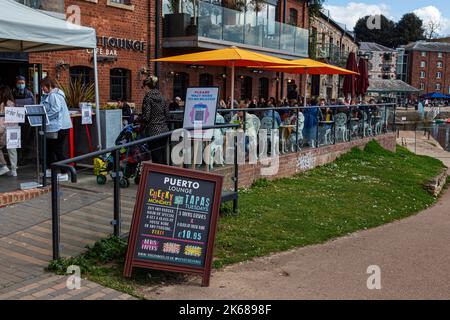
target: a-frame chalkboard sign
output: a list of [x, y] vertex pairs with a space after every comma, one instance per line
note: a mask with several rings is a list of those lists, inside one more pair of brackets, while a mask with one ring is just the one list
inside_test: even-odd
[[219, 175], [174, 167], [143, 162], [143, 167], [132, 220], [124, 271], [124, 277], [131, 277], [133, 267], [139, 267], [203, 275], [202, 286], [209, 286], [214, 242], [219, 212], [223, 177]]

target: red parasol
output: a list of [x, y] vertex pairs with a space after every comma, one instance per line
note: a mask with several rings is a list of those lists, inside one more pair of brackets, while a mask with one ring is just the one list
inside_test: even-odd
[[[352, 99], [353, 98], [356, 97], [356, 84], [358, 76], [356, 75], [346, 75], [344, 79], [343, 90], [343, 92], [346, 98], [350, 95]], [[358, 68], [356, 60], [356, 56], [354, 52], [350, 52], [347, 62], [346, 69], [354, 72], [358, 73]]]
[[357, 79], [356, 92], [357, 95], [363, 97], [367, 92], [369, 86], [368, 67], [368, 63], [366, 59], [362, 58], [360, 58], [358, 68], [359, 75]]

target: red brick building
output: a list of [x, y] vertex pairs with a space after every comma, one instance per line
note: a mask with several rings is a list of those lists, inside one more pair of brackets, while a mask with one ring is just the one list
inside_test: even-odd
[[[40, 0], [38, 8], [63, 19], [79, 12], [81, 25], [95, 27], [98, 38], [98, 62], [100, 101], [102, 105], [122, 97], [140, 108], [143, 96], [141, 84], [147, 74], [154, 73], [160, 78], [160, 88], [167, 100], [171, 100], [176, 96], [184, 97], [187, 86], [216, 85], [221, 88], [221, 98], [226, 99], [230, 94], [231, 75], [229, 69], [223, 67], [189, 66], [149, 62], [152, 58], [226, 47], [235, 46], [288, 59], [300, 59], [308, 56], [308, 0], [261, 0], [256, 7], [248, 0], [245, 5], [234, 0], [157, 0]], [[70, 78], [80, 78], [85, 82], [93, 81], [93, 70], [92, 53], [88, 50], [78, 50], [33, 54], [21, 59], [21, 68], [12, 70], [6, 76], [10, 78], [15, 73], [24, 73], [28, 66], [28, 77], [31, 84], [32, 74], [29, 67], [42, 66], [43, 74], [57, 78], [61, 83], [66, 84]], [[286, 75], [243, 68], [236, 68], [235, 98], [270, 97], [288, 97], [304, 87], [300, 85], [302, 77], [298, 75]]]
[[450, 94], [450, 43], [442, 42], [418, 42], [405, 46], [405, 53], [407, 58], [406, 67], [407, 82], [420, 90], [420, 94], [433, 93], [435, 92], [445, 94]]
[[[103, 106], [108, 102], [115, 102], [119, 97], [140, 105], [143, 97], [142, 81], [149, 68], [150, 49], [154, 46], [154, 37], [148, 37], [155, 32], [151, 17], [155, 14], [154, 1], [88, 0], [65, 0], [64, 4], [66, 16], [72, 16], [79, 9], [81, 25], [88, 26], [95, 28], [97, 33], [97, 47], [100, 101]], [[79, 77], [85, 82], [93, 81], [94, 77], [92, 56], [92, 50], [76, 50], [34, 54], [30, 54], [29, 59], [30, 64], [42, 64], [43, 72], [58, 79], [62, 83], [67, 84], [70, 77], [75, 78]]]

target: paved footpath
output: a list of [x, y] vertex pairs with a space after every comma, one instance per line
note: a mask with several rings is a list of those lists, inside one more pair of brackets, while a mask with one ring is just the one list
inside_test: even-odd
[[[310, 246], [239, 264], [230, 266], [213, 274], [210, 288], [200, 288], [198, 278], [187, 284], [155, 288], [148, 290], [145, 296], [150, 299], [336, 299], [450, 299], [450, 190], [446, 190], [436, 205], [412, 217], [373, 229], [357, 233], [320, 245]], [[439, 158], [450, 168], [450, 154], [436, 146], [437, 141], [429, 141], [427, 137], [419, 137], [416, 145], [412, 139], [415, 133], [402, 133], [408, 141], [408, 148], [417, 150], [417, 154], [424, 154]], [[371, 290], [367, 289], [368, 267], [374, 265], [379, 266], [381, 273], [381, 290]]]
[[[49, 194], [26, 202], [0, 209], [0, 300], [7, 299], [56, 299], [83, 299], [90, 300], [99, 299], [118, 300], [133, 299], [133, 297], [86, 280], [82, 280], [80, 289], [69, 290], [66, 286], [67, 276], [59, 276], [44, 270], [48, 263], [52, 259], [51, 246], [52, 241]], [[61, 204], [61, 243], [63, 256], [75, 256], [86, 250], [84, 246], [93, 244], [97, 240], [110, 234], [112, 229], [110, 222], [112, 218], [112, 201], [110, 189], [100, 190], [91, 190], [62, 188]], [[123, 197], [122, 204], [127, 207], [123, 208], [124, 229], [128, 228], [131, 218], [131, 211], [134, 199]]]
[[[146, 293], [145, 297], [151, 299], [450, 299], [450, 190], [447, 190], [437, 205], [415, 216], [377, 228], [357, 233], [320, 245], [310, 246], [231, 266], [213, 273], [209, 289], [200, 287], [198, 278], [187, 284], [154, 288]], [[367, 285], [368, 276], [367, 269], [373, 265], [379, 266], [381, 271], [381, 290], [368, 290]]]

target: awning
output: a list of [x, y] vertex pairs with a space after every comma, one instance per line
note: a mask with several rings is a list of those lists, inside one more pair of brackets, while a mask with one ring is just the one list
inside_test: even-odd
[[76, 25], [54, 17], [20, 4], [12, 0], [1, 0], [0, 31], [0, 52], [36, 52], [88, 48], [92, 49], [96, 48], [96, 34], [95, 29]]
[[400, 80], [382, 79], [369, 79], [369, 85], [368, 92], [377, 93], [418, 93], [420, 90]]

